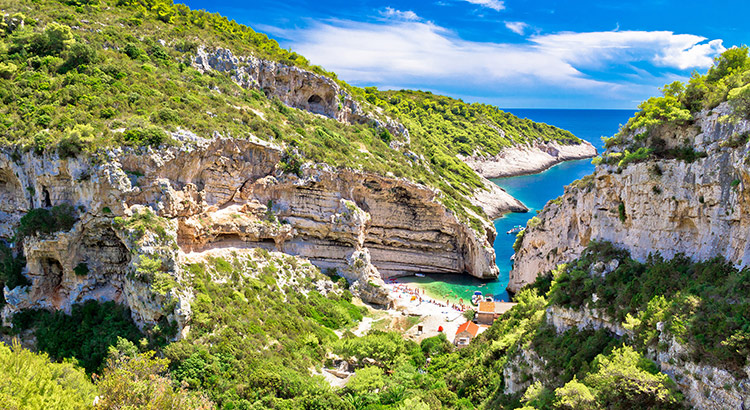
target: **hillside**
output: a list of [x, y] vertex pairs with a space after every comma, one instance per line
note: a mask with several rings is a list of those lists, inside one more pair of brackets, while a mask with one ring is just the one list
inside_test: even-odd
[[[750, 125], [747, 94], [749, 86], [750, 60], [747, 47], [728, 49], [705, 75], [695, 74], [687, 84], [674, 83], [664, 87], [662, 96], [646, 100], [637, 114], [614, 136], [606, 140], [607, 151], [594, 160], [596, 171], [567, 187], [563, 196], [549, 202], [518, 237], [509, 290], [524, 292], [524, 288], [549, 288], [546, 318], [559, 331], [572, 328], [606, 329], [609, 334], [654, 361], [657, 369], [674, 381], [684, 397], [684, 405], [699, 409], [743, 408], [748, 406], [750, 370], [747, 363], [750, 352], [747, 281], [748, 267], [747, 221], [748, 199], [746, 191]], [[541, 381], [547, 390], [561, 382]]]
[[[0, 396], [17, 408], [144, 408], [327, 409], [428, 407], [474, 408], [470, 398], [447, 387], [442, 375], [424, 375], [428, 356], [437, 359], [453, 350], [444, 337], [429, 338], [420, 345], [384, 328], [355, 337], [364, 313], [373, 314], [360, 301], [387, 308], [393, 299], [383, 279], [419, 273], [449, 273], [497, 278], [491, 217], [527, 208], [463, 162], [467, 156], [500, 156], [512, 149], [535, 149], [538, 144], [588, 148], [567, 131], [514, 117], [495, 108], [415, 91], [386, 92], [353, 87], [252, 29], [216, 15], [162, 1], [12, 0], [3, 2], [0, 35], [0, 269], [3, 340], [12, 347], [1, 352]], [[343, 390], [328, 383], [335, 372], [348, 375], [350, 382]], [[545, 150], [550, 159], [544, 166], [565, 159]], [[33, 379], [13, 379], [12, 374], [26, 374]], [[28, 348], [49, 354], [29, 354]]]

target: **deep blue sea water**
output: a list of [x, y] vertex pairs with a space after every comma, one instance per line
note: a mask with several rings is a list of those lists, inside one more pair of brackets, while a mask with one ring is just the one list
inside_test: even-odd
[[[492, 181], [523, 202], [530, 209], [529, 213], [510, 213], [494, 222], [498, 235], [494, 243], [500, 275], [496, 281], [480, 281], [466, 275], [451, 275], [437, 274], [422, 278], [403, 278], [403, 282], [413, 283], [423, 288], [433, 297], [440, 299], [461, 299], [468, 300], [475, 290], [494, 295], [496, 300], [508, 301], [508, 295], [505, 289], [508, 283], [511, 264], [510, 258], [513, 254], [512, 245], [516, 237], [505, 233], [516, 225], [525, 226], [527, 221], [536, 214], [536, 210], [542, 209], [547, 202], [563, 194], [565, 186], [578, 179], [593, 172], [594, 168], [589, 159], [564, 162], [538, 174], [496, 179]], [[594, 144], [601, 153], [603, 147], [602, 136], [609, 137], [617, 132], [620, 124], [624, 124], [636, 112], [631, 110], [578, 110], [544, 109], [510, 109], [506, 110], [519, 117], [556, 126], [570, 131], [575, 135]]]

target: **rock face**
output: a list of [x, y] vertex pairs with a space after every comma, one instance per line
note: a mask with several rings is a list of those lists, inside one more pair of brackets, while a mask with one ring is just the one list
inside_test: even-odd
[[[658, 337], [657, 349], [650, 348], [646, 355], [657, 363], [661, 372], [669, 375], [676, 383], [691, 407], [698, 410], [744, 409], [750, 407], [750, 364], [743, 369], [744, 375], [734, 375], [726, 370], [707, 365], [698, 364], [689, 360], [690, 354], [687, 348], [676, 341], [674, 337], [657, 325]], [[576, 310], [551, 305], [546, 312], [546, 320], [560, 333], [574, 327], [580, 329], [607, 329], [618, 337], [632, 334], [619, 323], [594, 309], [583, 307]], [[527, 351], [517, 358], [517, 362], [538, 363], [541, 359]], [[535, 361], [530, 359], [536, 357]]]
[[203, 72], [211, 70], [222, 72], [231, 72], [231, 79], [243, 88], [260, 90], [270, 97], [277, 97], [286, 105], [349, 123], [373, 123], [378, 127], [388, 130], [391, 134], [402, 136], [407, 144], [409, 143], [409, 132], [401, 123], [381, 114], [374, 108], [375, 113], [366, 111], [342, 88], [331, 78], [296, 67], [251, 56], [235, 56], [230, 50], [222, 48], [211, 50], [200, 47], [192, 61], [193, 67]]
[[462, 158], [470, 167], [485, 178], [496, 178], [537, 173], [563, 161], [579, 159], [590, 158], [597, 154], [596, 148], [587, 141], [577, 144], [561, 144], [553, 140], [552, 142], [535, 142], [529, 145], [519, 145], [515, 147], [505, 149], [495, 156], [471, 156]]
[[722, 105], [710, 112], [704, 112], [697, 119], [694, 127], [661, 130], [668, 147], [686, 143], [706, 152], [707, 156], [690, 163], [678, 159], [656, 160], [631, 164], [620, 170], [614, 165], [599, 165], [594, 174], [568, 186], [562, 197], [547, 204], [537, 220], [528, 226], [520, 249], [515, 256], [515, 264], [510, 274], [509, 290], [516, 291], [526, 284], [533, 282], [538, 275], [552, 269], [557, 265], [577, 258], [591, 240], [609, 241], [630, 252], [635, 259], [643, 260], [651, 253], [659, 253], [669, 259], [679, 252], [700, 261], [720, 255], [740, 267], [750, 264], [750, 243], [747, 233], [750, 226], [750, 190], [750, 175], [746, 164], [750, 163], [750, 145], [732, 142], [750, 130], [750, 123], [746, 120], [731, 120], [727, 105]]
[[[141, 254], [159, 259], [164, 271], [178, 283], [182, 280], [181, 260], [208, 250], [264, 248], [306, 258], [322, 269], [336, 268], [366, 300], [387, 305], [389, 297], [383, 288], [383, 278], [422, 272], [466, 273], [484, 279], [498, 276], [492, 244], [495, 232], [488, 223], [485, 236], [480, 236], [440, 203], [437, 191], [402, 180], [323, 166], [303, 166], [300, 177], [279, 172], [280, 148], [257, 141], [216, 138], [197, 142], [185, 140], [183, 145], [162, 150], [115, 150], [94, 159], [65, 159], [28, 153], [18, 157], [8, 152], [0, 152], [0, 213], [0, 237], [9, 242], [19, 220], [29, 209], [66, 203], [77, 207], [78, 221], [71, 230], [46, 237], [30, 237], [23, 240], [23, 250], [28, 262], [23, 274], [31, 280], [31, 286], [6, 289], [5, 319], [21, 308], [70, 309], [71, 305], [88, 299], [113, 300], [128, 304], [139, 324], [155, 323], [166, 316], [183, 324], [189, 314], [190, 293], [160, 295], [150, 291], [149, 280], [137, 280]], [[141, 214], [152, 208], [160, 228], [141, 234], [114, 218]], [[164, 312], [165, 302], [172, 297], [179, 303], [173, 312]], [[84, 262], [90, 272], [77, 276], [74, 268]]]

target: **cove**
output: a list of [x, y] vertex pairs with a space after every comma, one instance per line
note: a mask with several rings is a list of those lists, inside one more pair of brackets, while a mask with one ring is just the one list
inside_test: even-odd
[[[506, 289], [512, 264], [510, 259], [514, 252], [512, 246], [515, 240], [515, 234], [509, 235], [505, 233], [516, 225], [525, 226], [528, 220], [550, 200], [563, 194], [565, 186], [578, 179], [593, 172], [594, 168], [590, 159], [574, 161], [569, 161], [558, 164], [540, 173], [491, 180], [522, 202], [530, 209], [528, 213], [510, 213], [494, 221], [497, 237], [494, 243], [497, 264], [500, 270], [500, 274], [497, 280], [487, 281], [480, 280], [467, 275], [431, 274], [425, 277], [412, 277], [400, 278], [399, 282], [413, 285], [424, 289], [426, 294], [435, 299], [457, 301], [462, 298], [467, 304], [476, 289], [485, 294], [492, 294], [497, 301], [509, 301]], [[603, 148], [602, 136], [611, 136], [636, 112], [632, 110], [579, 110], [557, 109], [511, 109], [507, 111], [519, 117], [549, 124], [571, 131], [575, 135], [594, 144], [600, 153]]]

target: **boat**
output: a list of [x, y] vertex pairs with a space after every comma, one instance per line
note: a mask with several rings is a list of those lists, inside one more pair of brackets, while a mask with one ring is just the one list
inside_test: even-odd
[[494, 302], [494, 298], [493, 295], [489, 294], [488, 294], [484, 296], [484, 301], [487, 302]]
[[482, 302], [482, 292], [478, 291], [475, 291], [473, 297], [472, 295], [471, 301], [472, 305], [478, 305], [481, 300]]
[[524, 227], [520, 225], [517, 225], [515, 226], [506, 232], [506, 234], [516, 234], [520, 232], [525, 229]]
[[415, 273], [415, 276], [418, 277], [425, 277], [425, 275], [420, 273]]

